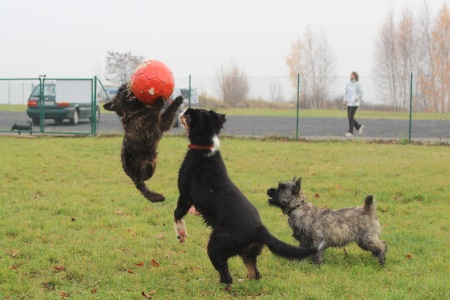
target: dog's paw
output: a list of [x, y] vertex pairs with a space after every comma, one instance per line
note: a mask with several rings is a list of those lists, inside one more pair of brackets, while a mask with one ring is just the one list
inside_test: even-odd
[[177, 237], [178, 241], [181, 243], [185, 242], [186, 239], [188, 235], [187, 234], [186, 227], [185, 223], [183, 219], [179, 219], [181, 220], [175, 221], [175, 230]]
[[164, 105], [164, 98], [162, 97], [158, 97], [160, 98], [157, 98], [153, 106], [157, 108], [162, 108]]
[[173, 103], [178, 107], [182, 104], [183, 104], [183, 98], [182, 96], [178, 96], [174, 101]]

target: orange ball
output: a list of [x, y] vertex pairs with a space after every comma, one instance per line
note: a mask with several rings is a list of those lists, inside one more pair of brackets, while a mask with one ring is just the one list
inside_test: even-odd
[[157, 98], [162, 97], [167, 100], [173, 92], [174, 88], [174, 79], [173, 74], [169, 67], [163, 63], [157, 60], [148, 60], [137, 67], [131, 78], [131, 90], [136, 97], [138, 99], [142, 102], [152, 106]]

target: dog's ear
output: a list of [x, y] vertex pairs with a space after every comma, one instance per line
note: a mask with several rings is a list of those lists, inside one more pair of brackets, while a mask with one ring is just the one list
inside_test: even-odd
[[298, 179], [296, 181], [294, 176], [295, 183], [292, 191], [292, 194], [297, 195], [299, 194], [301, 187], [301, 182], [302, 178], [301, 177]]
[[218, 114], [221, 121], [222, 121], [222, 126], [226, 121], [226, 115], [224, 114]]
[[105, 109], [109, 111], [116, 111], [116, 107], [114, 101], [110, 101], [110, 102], [104, 104], [103, 107]]
[[225, 115], [224, 114], [220, 114], [212, 110], [211, 109], [208, 113], [212, 116], [213, 121], [213, 125], [216, 133], [219, 133], [223, 128], [223, 124], [225, 123], [226, 119]]

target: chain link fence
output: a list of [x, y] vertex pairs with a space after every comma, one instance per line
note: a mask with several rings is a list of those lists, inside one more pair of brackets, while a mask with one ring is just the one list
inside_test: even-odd
[[[237, 78], [232, 81], [222, 78], [202, 78], [189, 76], [184, 78], [175, 78], [176, 89], [182, 92], [185, 99], [185, 107], [212, 109], [227, 115], [227, 120], [223, 134], [231, 136], [256, 137], [283, 137], [295, 139], [306, 138], [330, 139], [343, 138], [348, 129], [347, 110], [342, 101], [346, 86], [349, 80], [348, 76], [327, 78], [325, 81], [317, 82], [312, 78], [262, 77]], [[89, 79], [46, 79], [42, 78], [0, 79], [0, 132], [29, 132], [26, 130], [13, 128], [14, 124], [22, 126], [32, 125], [31, 132], [49, 134], [120, 134], [124, 131], [116, 114], [102, 110], [102, 104], [112, 97], [117, 87], [112, 86], [104, 87], [96, 77]], [[365, 127], [364, 134], [355, 134], [355, 139], [390, 140], [426, 140], [448, 143], [450, 139], [450, 111], [435, 112], [431, 109], [423, 110], [423, 103], [427, 99], [422, 95], [418, 96], [414, 80], [406, 79], [412, 91], [398, 96], [391, 96], [380, 78], [372, 77], [359, 77], [364, 95], [355, 117]], [[61, 119], [52, 108], [65, 105], [70, 112]], [[55, 104], [45, 96], [45, 88], [53, 84]], [[33, 93], [39, 85], [44, 94], [36, 99]], [[39, 119], [34, 115], [30, 114], [34, 104], [39, 108]], [[168, 134], [184, 134], [183, 129], [175, 127]], [[73, 110], [74, 104], [78, 104], [78, 121], [74, 120]], [[81, 114], [81, 104], [85, 104], [87, 113]], [[44, 102], [38, 103], [42, 97]]]
[[0, 132], [15, 132], [19, 134], [26, 133], [88, 135], [86, 134], [96, 135], [100, 118], [101, 110], [97, 100], [97, 87], [102, 83], [95, 78], [48, 78], [41, 76], [37, 78], [0, 79]]

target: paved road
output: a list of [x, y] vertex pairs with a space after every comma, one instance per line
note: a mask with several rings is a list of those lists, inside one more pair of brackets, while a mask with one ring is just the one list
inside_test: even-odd
[[[250, 136], [254, 137], [275, 136], [281, 136], [295, 138], [296, 134], [296, 119], [293, 117], [273, 117], [267, 116], [263, 117], [251, 116], [228, 116], [223, 134], [233, 136]], [[299, 137], [313, 137], [326, 138], [343, 137], [347, 128], [347, 120], [345, 117], [339, 118], [308, 118], [304, 117], [299, 120]], [[376, 119], [358, 119], [366, 128], [363, 137], [377, 139], [407, 139], [409, 136], [409, 121], [405, 120]], [[438, 139], [448, 141], [450, 140], [450, 121], [417, 120], [412, 122], [412, 138], [417, 139]], [[45, 121], [45, 133], [57, 132], [68, 133], [72, 132], [83, 133], [90, 133], [91, 127], [89, 120], [80, 120], [79, 124], [75, 126], [69, 125], [67, 120], [63, 125], [57, 125], [51, 120]], [[115, 114], [108, 113], [102, 115], [97, 130], [98, 134], [119, 133], [123, 132], [120, 121]], [[0, 131], [9, 131], [14, 123], [25, 124], [29, 119], [25, 113], [15, 112], [0, 112]], [[184, 130], [180, 128], [173, 128], [169, 133], [176, 134], [183, 134]], [[33, 130], [39, 131], [39, 127], [34, 125]]]

